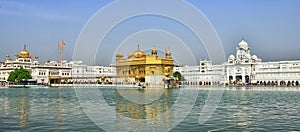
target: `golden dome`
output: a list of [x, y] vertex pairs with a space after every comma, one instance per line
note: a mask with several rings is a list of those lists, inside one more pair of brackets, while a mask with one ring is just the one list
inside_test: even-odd
[[117, 59], [118, 58], [123, 58], [124, 57], [123, 53], [119, 52], [116, 54]]
[[20, 52], [19, 57], [22, 58], [30, 58], [30, 54], [29, 53], [26, 49], [26, 43], [24, 46], [24, 49]]
[[138, 44], [138, 48], [133, 54], [135, 58], [140, 58], [144, 56], [145, 55], [144, 52], [141, 51], [139, 47], [139, 46]]

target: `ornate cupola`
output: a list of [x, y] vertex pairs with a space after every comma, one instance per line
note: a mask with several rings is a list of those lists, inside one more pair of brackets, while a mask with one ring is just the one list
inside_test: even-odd
[[118, 59], [122, 59], [124, 57], [123, 53], [119, 52], [116, 54], [116, 58]]
[[140, 58], [146, 55], [145, 54], [145, 53], [141, 51], [139, 45], [138, 46], [138, 47], [136, 51], [135, 50], [133, 54], [135, 58]]
[[168, 49], [166, 50], [165, 51], [165, 57], [167, 58], [171, 58], [171, 53], [169, 49]]
[[249, 48], [248, 44], [245, 40], [243, 36], [242, 39], [240, 43], [238, 44], [238, 48], [241, 49], [248, 50]]
[[151, 55], [153, 56], [157, 56], [157, 52], [156, 48], [152, 48]]
[[241, 42], [239, 42], [237, 47], [236, 50], [237, 51], [236, 55], [236, 59], [238, 63], [246, 63], [250, 62], [251, 58], [250, 51], [250, 49], [247, 42], [245, 40], [243, 36]]
[[26, 44], [24, 44], [24, 48], [21, 52], [20, 51], [19, 58], [31, 58], [29, 53], [26, 49]]

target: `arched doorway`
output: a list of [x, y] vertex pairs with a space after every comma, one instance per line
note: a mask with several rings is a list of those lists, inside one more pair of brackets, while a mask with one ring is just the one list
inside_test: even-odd
[[284, 81], [280, 81], [280, 86], [286, 86], [286, 82]]
[[250, 79], [249, 75], [246, 75], [245, 78], [245, 83], [248, 83], [246, 84], [250, 83]]
[[144, 79], [143, 77], [138, 80], [141, 82], [145, 82], [145, 77]]
[[290, 83], [292, 82], [288, 81], [287, 86], [290, 86], [292, 84]]
[[242, 77], [243, 76], [239, 75], [237, 76], [236, 77], [236, 81], [239, 81], [237, 82], [242, 81]]
[[233, 76], [229, 76], [229, 83], [232, 83], [233, 79]]

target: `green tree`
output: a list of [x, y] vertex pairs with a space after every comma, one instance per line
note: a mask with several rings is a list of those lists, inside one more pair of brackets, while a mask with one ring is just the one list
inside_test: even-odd
[[177, 71], [173, 73], [173, 75], [174, 77], [179, 79], [179, 81], [182, 81], [183, 80], [182, 76], [180, 72]]
[[27, 80], [31, 78], [31, 75], [29, 71], [25, 69], [21, 68], [19, 69], [15, 69], [14, 71], [10, 72], [9, 76], [7, 80], [13, 82], [21, 82], [23, 80]]

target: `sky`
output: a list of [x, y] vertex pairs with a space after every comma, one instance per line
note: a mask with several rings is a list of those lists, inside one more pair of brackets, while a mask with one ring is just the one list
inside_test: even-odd
[[[300, 0], [228, 0], [224, 1], [216, 0], [186, 0], [190, 4], [205, 15], [217, 33], [223, 46], [226, 58], [231, 54], [236, 53], [236, 47], [243, 36], [250, 46], [251, 52], [266, 61], [293, 60], [300, 60], [300, 18], [299, 14], [300, 10]], [[65, 48], [65, 58], [70, 61], [73, 57], [73, 52], [81, 32], [95, 14], [110, 5], [112, 1], [106, 0], [88, 0], [90, 1], [77, 0], [0, 0], [0, 61], [5, 61], [5, 55], [9, 53], [12, 57], [23, 49], [23, 45], [26, 43], [27, 49], [31, 54], [39, 56], [40, 62], [44, 62], [48, 60], [57, 60], [57, 43], [64, 40], [66, 44]], [[95, 64], [100, 65], [108, 65], [114, 61], [113, 55], [117, 52], [123, 52], [125, 56], [136, 49], [139, 43], [141, 49], [149, 50], [152, 47], [160, 48], [163, 53], [165, 49], [170, 49], [177, 63], [188, 63], [187, 58], [195, 57], [192, 60], [197, 62], [204, 59], [210, 59], [204, 45], [187, 27], [175, 20], [165, 17], [153, 15], [143, 15], [130, 18], [114, 26], [105, 37], [102, 42], [103, 46], [95, 47], [97, 50]], [[100, 22], [94, 30], [101, 30], [103, 25], [100, 20], [105, 18], [99, 18]], [[117, 16], [117, 10], [108, 12], [111, 17]], [[158, 2], [156, 6], [177, 6], [170, 2], [169, 5], [163, 5]], [[184, 11], [179, 10], [175, 13], [185, 13]], [[140, 2], [141, 7], [148, 6]], [[134, 10], [129, 7], [128, 10]], [[188, 17], [190, 14], [186, 13]]]

